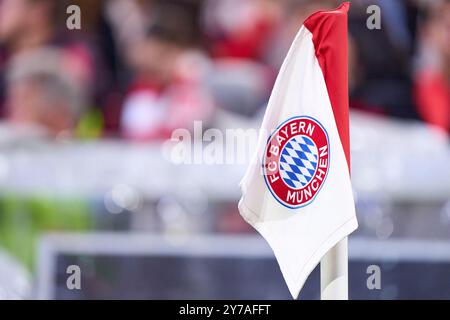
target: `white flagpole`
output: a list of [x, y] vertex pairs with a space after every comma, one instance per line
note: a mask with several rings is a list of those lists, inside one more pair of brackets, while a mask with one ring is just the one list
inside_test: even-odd
[[320, 265], [321, 298], [321, 300], [348, 300], [348, 239], [346, 237], [338, 243], [331, 249], [328, 251], [322, 259]]

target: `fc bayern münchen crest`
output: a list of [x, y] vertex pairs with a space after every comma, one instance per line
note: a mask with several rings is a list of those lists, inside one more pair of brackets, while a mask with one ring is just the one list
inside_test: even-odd
[[305, 206], [309, 204], [313, 201], [320, 190], [326, 178], [329, 168], [330, 152], [328, 135], [324, 127], [316, 119], [305, 116], [297, 116], [289, 119], [280, 125], [269, 138], [267, 144], [264, 154], [263, 165], [263, 172], [264, 178], [269, 189], [272, 194], [280, 203], [289, 208], [297, 208]]

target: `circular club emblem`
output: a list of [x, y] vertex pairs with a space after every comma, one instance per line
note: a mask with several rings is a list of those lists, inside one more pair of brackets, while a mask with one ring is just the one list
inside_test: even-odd
[[327, 133], [323, 126], [316, 120], [310, 117], [301, 116], [292, 118], [282, 123], [268, 139], [263, 161], [263, 174], [267, 185], [273, 196], [283, 205], [290, 208], [298, 208], [310, 204], [320, 190], [326, 178], [329, 167], [329, 141]]

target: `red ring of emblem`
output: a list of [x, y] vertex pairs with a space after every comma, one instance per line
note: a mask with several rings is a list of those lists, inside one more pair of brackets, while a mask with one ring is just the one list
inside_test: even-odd
[[[324, 127], [314, 118], [303, 116], [292, 118], [281, 124], [269, 138], [265, 149], [263, 163], [263, 176], [270, 191], [277, 201], [289, 208], [297, 208], [305, 206], [309, 204], [313, 201], [320, 190], [327, 176], [329, 166], [330, 152], [328, 135]], [[308, 137], [314, 142], [317, 149], [317, 162], [314, 175], [310, 178], [309, 182], [300, 188], [294, 188], [290, 186], [284, 181], [279, 171], [281, 154], [288, 141], [299, 135]]]

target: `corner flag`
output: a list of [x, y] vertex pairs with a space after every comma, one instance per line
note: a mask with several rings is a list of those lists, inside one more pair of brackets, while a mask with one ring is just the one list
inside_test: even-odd
[[292, 296], [296, 298], [310, 273], [331, 248], [357, 228], [357, 222], [350, 178], [350, 167], [347, 53], [347, 14], [349, 7], [348, 1], [334, 11], [319, 11], [307, 18], [295, 38], [279, 72], [264, 116], [256, 154], [241, 183], [242, 197], [239, 203], [240, 213], [267, 241], [273, 250]]

